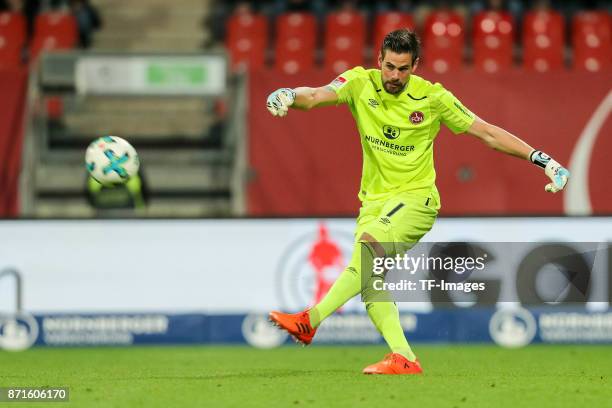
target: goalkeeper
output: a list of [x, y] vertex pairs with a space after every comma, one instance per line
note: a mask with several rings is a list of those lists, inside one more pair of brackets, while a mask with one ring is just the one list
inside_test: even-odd
[[372, 272], [371, 264], [374, 258], [404, 252], [416, 243], [431, 229], [440, 208], [440, 198], [435, 185], [435, 173], [433, 161], [433, 143], [442, 123], [455, 134], [467, 133], [481, 140], [493, 149], [529, 161], [543, 169], [550, 182], [544, 187], [547, 192], [555, 193], [565, 188], [570, 173], [544, 152], [537, 150], [510, 133], [481, 119], [469, 110], [450, 92], [439, 83], [433, 84], [413, 74], [419, 62], [420, 42], [413, 32], [402, 29], [389, 33], [383, 41], [378, 60], [379, 69], [353, 68], [343, 73], [326, 86], [315, 88], [306, 87], [278, 89], [268, 96], [267, 108], [275, 116], [284, 117], [290, 108], [305, 110], [330, 105], [347, 104], [357, 124], [363, 151], [363, 166], [359, 198], [362, 203], [357, 222], [353, 255], [349, 264], [322, 300], [309, 310], [294, 314], [271, 312], [269, 318], [303, 344], [310, 344], [320, 323], [355, 295], [361, 293], [370, 318], [392, 351], [382, 360], [363, 369], [365, 374], [419, 374], [423, 372], [419, 362], [405, 338], [396, 304], [389, 300], [373, 299], [372, 281], [377, 278]]

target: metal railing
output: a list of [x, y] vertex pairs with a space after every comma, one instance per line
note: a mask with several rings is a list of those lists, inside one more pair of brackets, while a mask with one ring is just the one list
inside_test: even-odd
[[6, 268], [0, 271], [0, 282], [4, 278], [13, 277], [15, 281], [15, 313], [20, 313], [22, 310], [23, 300], [22, 295], [22, 278], [20, 273], [16, 269], [12, 268]]

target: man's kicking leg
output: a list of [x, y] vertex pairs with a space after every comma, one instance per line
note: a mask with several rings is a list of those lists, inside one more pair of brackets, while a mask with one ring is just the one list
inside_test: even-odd
[[358, 242], [355, 245], [351, 260], [348, 267], [344, 270], [321, 301], [311, 309], [293, 314], [288, 314], [276, 311], [270, 313], [269, 318], [274, 324], [287, 331], [296, 341], [306, 345], [310, 344], [320, 323], [348, 301], [359, 293], [361, 289], [361, 282], [360, 269], [362, 244]]
[[[270, 320], [275, 324], [289, 333], [297, 341], [305, 345], [310, 344], [320, 323], [350, 299], [361, 292], [364, 300], [372, 300], [366, 302], [366, 308], [372, 321], [389, 346], [392, 352], [381, 362], [368, 367], [363, 372], [367, 374], [416, 374], [422, 371], [420, 366], [406, 339], [400, 323], [398, 309], [387, 292], [375, 291], [373, 282], [377, 279], [384, 279], [380, 276], [372, 276], [374, 257], [385, 257], [385, 250], [369, 233], [364, 232], [356, 244], [350, 265], [344, 271], [321, 302], [311, 309], [296, 314], [288, 314], [275, 311], [270, 313]], [[362, 279], [362, 273], [366, 274]]]
[[391, 200], [373, 216], [369, 214], [366, 219], [359, 217], [357, 239], [350, 263], [321, 302], [311, 309], [295, 314], [286, 314], [279, 312], [270, 312], [270, 320], [288, 332], [298, 341], [304, 344], [310, 344], [321, 322], [354, 296], [361, 292], [370, 318], [389, 346], [392, 352], [381, 361], [365, 368], [364, 373], [371, 374], [415, 374], [423, 372], [405, 337], [400, 321], [397, 307], [391, 299], [381, 299], [380, 295], [389, 296], [377, 290], [376, 297], [370, 297], [373, 284], [370, 279], [377, 279], [372, 274], [375, 257], [393, 256], [395, 250], [384, 249], [389, 244], [395, 246], [393, 237], [399, 238], [402, 242], [400, 246], [408, 250], [411, 246], [410, 242], [417, 243], [426, 232], [430, 230], [437, 215], [437, 208], [433, 205], [429, 206], [430, 200], [417, 196], [404, 196], [400, 199]]

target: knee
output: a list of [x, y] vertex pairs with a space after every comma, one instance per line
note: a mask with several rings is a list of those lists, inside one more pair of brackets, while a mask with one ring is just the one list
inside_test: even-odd
[[363, 232], [358, 238], [359, 242], [367, 247], [370, 251], [374, 257], [386, 257], [386, 252], [383, 244], [376, 239], [373, 235], [368, 232]]

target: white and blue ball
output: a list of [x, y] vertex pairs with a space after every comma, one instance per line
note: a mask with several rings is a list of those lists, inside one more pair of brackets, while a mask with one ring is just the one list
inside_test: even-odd
[[116, 136], [106, 136], [94, 140], [88, 147], [86, 151], [85, 158], [86, 168], [89, 173], [95, 180], [104, 185], [108, 185], [121, 184], [127, 182], [130, 178], [138, 173], [140, 163], [138, 155], [134, 147], [125, 140]]

